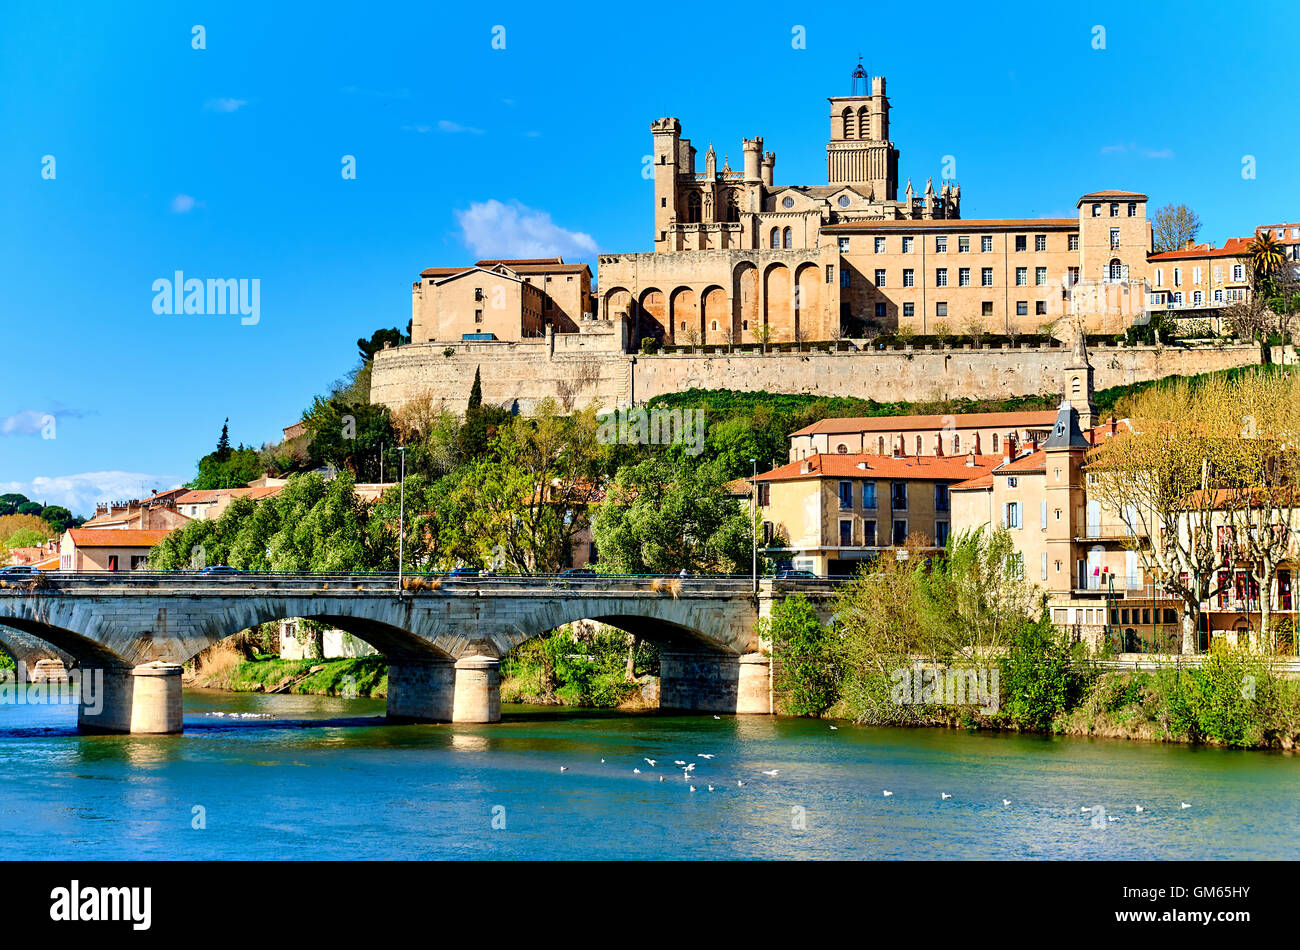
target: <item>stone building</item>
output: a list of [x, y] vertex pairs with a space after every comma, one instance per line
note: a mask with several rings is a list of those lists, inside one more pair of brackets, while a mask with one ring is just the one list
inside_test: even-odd
[[1150, 281], [1146, 306], [1148, 314], [1167, 313], [1174, 317], [1209, 321], [1211, 330], [1217, 332], [1221, 329], [1217, 322], [1224, 309], [1245, 300], [1249, 295], [1250, 238], [1230, 238], [1219, 248], [1189, 241], [1179, 250], [1151, 254], [1148, 259]]
[[427, 268], [412, 286], [412, 339], [413, 343], [471, 340], [516, 341], [543, 337], [548, 328], [558, 333], [578, 332], [579, 324], [591, 310], [591, 273], [586, 264], [565, 264], [562, 258], [549, 259], [481, 260], [471, 266]]

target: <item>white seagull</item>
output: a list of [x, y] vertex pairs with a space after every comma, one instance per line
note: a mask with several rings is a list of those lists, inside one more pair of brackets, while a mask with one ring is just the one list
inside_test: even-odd
[[1011, 801], [1007, 799], [1002, 800], [1004, 807], [1009, 807], [1011, 803]]
[[941, 800], [945, 800], [950, 799], [953, 795], [946, 793], [941, 793]]
[[1140, 804], [1135, 806], [1136, 813], [1143, 813], [1145, 809]]
[[648, 758], [644, 758], [644, 762], [645, 761], [652, 767], [656, 766], [656, 760]]
[[883, 793], [883, 797], [889, 797], [893, 795], [894, 794], [893, 792], [888, 790], [884, 790]]
[[633, 770], [634, 774], [641, 774], [641, 770], [638, 768], [634, 768]]
[[659, 777], [659, 781], [661, 782], [665, 781], [665, 779], [663, 775], [660, 775]]
[[779, 774], [779, 769], [773, 769], [771, 770], [763, 770], [762, 774], [771, 776], [775, 776]]
[[697, 754], [697, 758], [702, 758], [707, 760], [715, 757], [715, 754]]
[[697, 786], [691, 785], [690, 784], [689, 789], [691, 792], [695, 792], [697, 790]]
[[1118, 816], [1110, 815], [1111, 816], [1107, 816], [1109, 822], [1113, 822], [1119, 820]]
[[743, 787], [745, 783], [741, 780], [737, 780], [737, 786], [739, 787]]
[[564, 772], [568, 770], [568, 768], [564, 766], [561, 766], [560, 769], [561, 772]]
[[1186, 809], [1192, 807], [1191, 804], [1182, 801], [1181, 806], [1182, 809]]
[[713, 719], [718, 720], [720, 720], [721, 717], [717, 715], [715, 715], [714, 714]]
[[714, 786], [710, 785], [707, 785], [707, 789], [711, 792], [714, 791]]
[[829, 728], [832, 731], [838, 731], [838, 727], [834, 725], [830, 725]]
[[674, 760], [674, 764], [678, 766], [685, 766], [686, 764], [684, 761], [680, 760]]

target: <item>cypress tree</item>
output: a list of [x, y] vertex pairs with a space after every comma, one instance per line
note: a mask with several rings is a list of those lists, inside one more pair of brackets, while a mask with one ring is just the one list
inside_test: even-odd
[[468, 409], [473, 410], [479, 408], [482, 403], [482, 393], [480, 368], [476, 366], [476, 373], [469, 398]]

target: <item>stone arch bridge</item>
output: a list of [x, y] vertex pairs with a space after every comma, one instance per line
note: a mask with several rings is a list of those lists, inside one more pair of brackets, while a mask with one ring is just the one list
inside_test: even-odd
[[78, 725], [91, 732], [179, 732], [181, 728], [181, 665], [207, 647], [261, 623], [293, 617], [317, 620], [352, 634], [381, 652], [389, 663], [388, 716], [404, 721], [493, 722], [500, 719], [498, 663], [506, 653], [528, 640], [577, 619], [599, 620], [661, 644], [661, 708], [736, 713], [770, 713], [769, 661], [759, 643], [755, 625], [785, 593], [798, 587], [823, 601], [830, 590], [829, 581], [761, 581], [756, 593], [750, 578], [693, 578], [501, 576], [454, 578], [407, 577], [401, 589], [394, 574], [201, 575], [199, 574], [48, 574], [26, 583], [0, 585], [0, 645], [18, 660], [57, 657], [84, 671], [103, 671], [103, 703], [81, 705]]

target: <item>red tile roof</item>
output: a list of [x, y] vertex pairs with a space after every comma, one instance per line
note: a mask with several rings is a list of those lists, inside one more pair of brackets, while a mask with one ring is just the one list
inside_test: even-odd
[[1050, 428], [1054, 424], [1057, 414], [1055, 410], [1031, 411], [860, 417], [830, 418], [821, 420], [794, 432], [791, 436], [817, 434], [839, 434], [859, 432], [886, 432], [925, 429], [941, 429], [951, 422], [956, 428], [976, 428], [997, 426]]
[[949, 487], [949, 491], [955, 491], [981, 489], [991, 489], [993, 485], [993, 477], [991, 473], [987, 473]]
[[1208, 244], [1201, 244], [1173, 251], [1162, 252], [1148, 255], [1148, 261], [1152, 262], [1209, 257], [1248, 256], [1247, 246], [1254, 239], [1248, 238], [1234, 237], [1227, 240], [1222, 248], [1215, 248]]
[[1146, 200], [1148, 196], [1144, 194], [1140, 193], [1118, 190], [1103, 190], [1083, 195], [1079, 200], [1076, 206], [1081, 205], [1084, 201], [1092, 199], [1125, 198]]
[[1012, 474], [1045, 471], [1046, 465], [1046, 456], [1044, 451], [1038, 450], [1026, 454], [997, 468], [995, 474]]
[[258, 500], [280, 493], [284, 487], [279, 485], [264, 486], [213, 490], [194, 490], [188, 491], [178, 497], [176, 503], [180, 505], [211, 504], [217, 502], [223, 495], [233, 499], [248, 496]]
[[171, 532], [164, 530], [113, 529], [69, 529], [67, 533], [76, 547], [151, 547], [157, 544]]
[[[818, 478], [854, 478], [875, 477], [896, 479], [965, 480], [979, 473], [990, 471], [1003, 460], [1001, 456], [892, 456], [864, 453], [815, 454], [805, 459], [789, 463], [757, 476], [759, 481], [779, 481]], [[811, 472], [805, 472], [803, 467], [811, 463]], [[974, 465], [968, 464], [968, 459], [973, 459]]]

